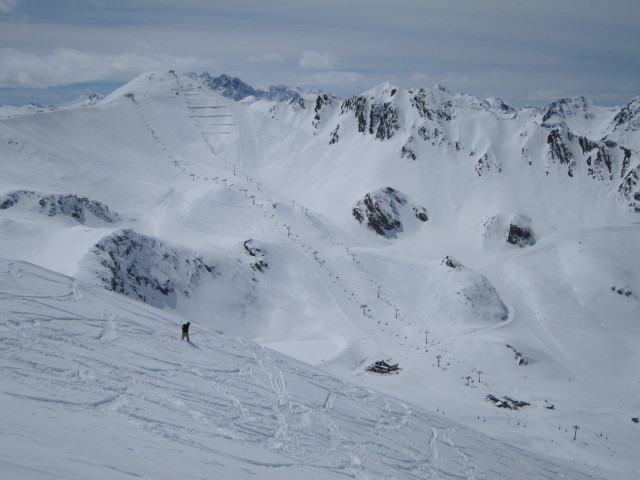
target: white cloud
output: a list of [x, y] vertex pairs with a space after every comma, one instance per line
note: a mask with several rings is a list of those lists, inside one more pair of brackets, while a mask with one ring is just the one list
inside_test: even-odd
[[18, 2], [18, 0], [0, 0], [0, 13], [8, 13], [12, 11], [16, 6]]
[[468, 75], [463, 75], [456, 72], [449, 72], [442, 80], [445, 86], [448, 85], [456, 85], [468, 83], [469, 79]]
[[315, 52], [306, 50], [302, 52], [302, 56], [299, 63], [300, 68], [326, 70], [337, 67], [337, 59], [329, 53], [322, 54]]
[[46, 55], [40, 55], [24, 52], [9, 48], [0, 49], [0, 64], [4, 67], [0, 71], [0, 87], [29, 87], [42, 88], [91, 81], [130, 78], [144, 71], [152, 70], [175, 69], [181, 71], [186, 71], [211, 63], [194, 56], [173, 56], [155, 52], [109, 54], [86, 52], [73, 49], [59, 48]]
[[552, 89], [540, 89], [528, 92], [527, 98], [532, 101], [548, 101], [548, 99], [556, 99], [561, 97], [561, 93], [560, 90], [551, 88]]
[[269, 52], [271, 53], [267, 53], [260, 55], [253, 55], [248, 58], [249, 62], [264, 63], [284, 63], [284, 58], [280, 54], [273, 52]]
[[365, 77], [361, 74], [357, 72], [341, 71], [332, 71], [326, 72], [316, 73], [312, 75], [309, 84], [316, 84], [324, 86], [334, 86], [357, 85], [365, 84], [366, 80]]
[[413, 72], [409, 78], [413, 85], [414, 84], [421, 86], [433, 81], [432, 77], [422, 72]]

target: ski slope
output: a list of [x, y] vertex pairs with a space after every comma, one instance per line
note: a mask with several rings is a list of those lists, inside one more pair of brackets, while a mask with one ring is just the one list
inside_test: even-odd
[[249, 342], [227, 336], [205, 327], [194, 326], [191, 344], [179, 341], [179, 317], [26, 263], [2, 260], [0, 264], [0, 321], [2, 353], [0, 468], [5, 478], [39, 479], [74, 478], [110, 479], [121, 478], [256, 478], [509, 478], [598, 478], [567, 464], [530, 454], [426, 411], [417, 406], [344, 381]]
[[[206, 478], [205, 467], [229, 477], [352, 478], [637, 478], [638, 427], [630, 419], [640, 414], [639, 360], [640, 256], [638, 215], [622, 208], [611, 191], [589, 178], [578, 181], [544, 163], [544, 138], [529, 121], [533, 113], [490, 115], [461, 109], [451, 126], [467, 147], [459, 152], [444, 143], [424, 153], [428, 161], [398, 160], [398, 143], [371, 141], [344, 122], [337, 146], [326, 141], [340, 112], [335, 106], [313, 127], [313, 109], [294, 111], [287, 104], [232, 102], [183, 75], [150, 72], [96, 103], [4, 119], [0, 124], [0, 195], [28, 190], [14, 206], [0, 210], [0, 255], [3, 259], [3, 361], [11, 362], [1, 407], [12, 427], [2, 441], [12, 447], [1, 470], [24, 475], [81, 478], [92, 468], [96, 476], [139, 474], [155, 478], [188, 470], [196, 478]], [[107, 291], [95, 246], [133, 230], [136, 242], [151, 246], [123, 260], [123, 268], [176, 288], [162, 310]], [[388, 186], [399, 188], [429, 212], [429, 221], [389, 241], [355, 221], [350, 210], [367, 192]], [[538, 243], [523, 250], [485, 235], [481, 227], [489, 216], [518, 214], [532, 217]], [[113, 223], [89, 214], [83, 223], [69, 214], [43, 212], [38, 200], [49, 194], [83, 196], [107, 206], [119, 216]], [[468, 150], [494, 151], [494, 158], [519, 158], [525, 137], [533, 165], [526, 170], [504, 161], [503, 172], [477, 177]], [[387, 377], [365, 374], [365, 367], [381, 358], [400, 363], [401, 374]], [[516, 411], [496, 407], [486, 396], [508, 397], [531, 404]], [[177, 341], [180, 322], [192, 321], [195, 349]], [[518, 365], [508, 345], [523, 353], [528, 365]], [[212, 265], [213, 274], [197, 276], [195, 265]], [[43, 454], [19, 457], [28, 444]], [[382, 86], [366, 95], [387, 95], [391, 86]], [[446, 266], [447, 255], [463, 265], [460, 269]], [[83, 441], [87, 434], [101, 438], [98, 445]], [[578, 124], [582, 133], [605, 128]], [[60, 430], [74, 430], [62, 444]], [[139, 466], [140, 450], [150, 461]], [[81, 457], [103, 459], [86, 465]]]

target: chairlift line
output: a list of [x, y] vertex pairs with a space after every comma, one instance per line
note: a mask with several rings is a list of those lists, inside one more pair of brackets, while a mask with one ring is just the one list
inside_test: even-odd
[[232, 117], [232, 115], [230, 114], [223, 114], [219, 115], [190, 115], [190, 118], [209, 118], [228, 117]]

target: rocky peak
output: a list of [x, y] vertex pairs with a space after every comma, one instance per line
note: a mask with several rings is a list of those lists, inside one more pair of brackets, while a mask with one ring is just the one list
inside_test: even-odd
[[255, 89], [237, 77], [232, 77], [225, 74], [215, 77], [211, 76], [208, 72], [203, 72], [202, 74], [190, 73], [190, 77], [201, 82], [208, 88], [224, 96], [235, 101], [239, 101], [249, 97], [253, 97], [258, 100], [263, 99], [287, 103], [300, 100], [301, 97], [299, 93], [281, 85], [277, 86], [271, 86], [268, 91], [260, 90]]
[[361, 223], [366, 220], [367, 226], [378, 234], [387, 238], [394, 238], [400, 233], [420, 222], [425, 222], [429, 219], [425, 208], [414, 203], [404, 194], [390, 187], [386, 187], [366, 194], [356, 205], [352, 210], [353, 217]]
[[572, 116], [579, 116], [588, 119], [593, 118], [593, 114], [590, 111], [594, 104], [589, 100], [582, 96], [572, 98], [564, 98], [551, 103], [547, 108], [543, 110], [542, 123], [545, 124], [552, 124], [560, 122], [565, 119]]
[[629, 103], [623, 107], [615, 117], [613, 121], [614, 129], [621, 129], [624, 131], [635, 131], [640, 130], [640, 96], [637, 96]]

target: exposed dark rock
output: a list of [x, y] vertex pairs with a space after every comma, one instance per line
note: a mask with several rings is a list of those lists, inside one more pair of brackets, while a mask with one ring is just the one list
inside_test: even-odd
[[17, 191], [15, 192], [11, 192], [7, 194], [2, 198], [0, 198], [0, 209], [7, 209], [12, 207], [16, 205], [20, 199], [21, 196], [35, 196], [36, 194], [35, 192], [23, 191]]
[[509, 225], [509, 229], [506, 242], [520, 247], [524, 247], [534, 245], [536, 242], [534, 234], [530, 226], [526, 226], [521, 224], [512, 223]]
[[110, 210], [108, 206], [100, 202], [70, 194], [43, 194], [36, 192], [23, 190], [7, 193], [4, 198], [0, 198], [0, 209], [5, 209], [13, 207], [20, 203], [31, 204], [32, 208], [36, 208], [41, 212], [49, 216], [54, 216], [61, 215], [70, 217], [83, 224], [87, 221], [87, 214], [90, 213], [99, 220], [106, 223], [115, 223], [121, 219], [118, 214]]
[[592, 103], [584, 97], [578, 97], [574, 98], [564, 98], [552, 103], [547, 108], [542, 118], [543, 125], [549, 125], [550, 120], [552, 120], [557, 117], [559, 120], [563, 120], [570, 116], [579, 116], [586, 119], [593, 118], [593, 115], [588, 110]]
[[480, 227], [486, 245], [489, 246], [493, 245], [498, 246], [503, 242], [518, 246], [522, 248], [534, 245], [536, 241], [530, 218], [524, 215], [519, 214], [513, 215], [499, 214], [486, 219]]
[[415, 214], [416, 218], [423, 222], [427, 222], [428, 221], [428, 217], [426, 209], [423, 207], [417, 206], [413, 206], [412, 208]]
[[222, 95], [235, 101], [239, 101], [251, 96], [259, 100], [262, 99], [282, 102], [287, 103], [293, 103], [300, 106], [301, 95], [285, 86], [271, 86], [268, 91], [257, 90], [245, 83], [241, 79], [224, 74], [217, 77], [213, 77], [207, 72], [203, 72], [202, 74], [190, 73], [190, 77], [200, 81], [210, 89]]
[[382, 104], [376, 103], [371, 106], [370, 114], [369, 133], [374, 134], [377, 140], [384, 140], [391, 139], [395, 133], [399, 129], [398, 120], [398, 112], [396, 107], [388, 101]]
[[190, 297], [205, 276], [214, 278], [218, 275], [215, 266], [211, 262], [207, 262], [198, 254], [166, 245], [158, 239], [141, 235], [128, 228], [104, 238], [92, 248], [82, 261], [85, 264], [97, 261], [98, 268], [92, 268], [102, 285], [107, 289], [144, 302], [157, 307], [167, 306], [175, 308], [179, 296]]
[[419, 89], [417, 93], [410, 98], [411, 104], [417, 111], [420, 116], [429, 120], [434, 120], [449, 121], [453, 118], [452, 111], [453, 104], [449, 101], [443, 104], [439, 104], [434, 100], [432, 94], [430, 99], [427, 97], [428, 93], [423, 89]]
[[266, 255], [265, 251], [257, 246], [255, 241], [251, 239], [244, 242], [244, 247], [245, 251], [249, 256], [254, 257], [255, 261], [251, 262], [251, 268], [258, 271], [262, 272], [268, 268], [268, 263], [266, 260]]
[[614, 128], [618, 129], [619, 128], [625, 131], [636, 131], [640, 129], [640, 95], [622, 108], [615, 117], [613, 121]]
[[570, 164], [573, 157], [572, 153], [564, 142], [562, 135], [559, 129], [552, 129], [547, 138], [547, 143], [549, 146], [549, 155], [552, 160], [557, 160], [562, 164]]
[[618, 189], [621, 198], [626, 201], [628, 206], [632, 208], [637, 212], [640, 212], [640, 165], [639, 165], [629, 171], [623, 179]]
[[368, 103], [366, 98], [362, 96], [352, 96], [344, 101], [341, 106], [341, 115], [350, 111], [354, 113], [357, 123], [358, 132], [363, 133], [367, 131], [367, 117]]
[[414, 204], [403, 194], [389, 187], [365, 194], [367, 195], [351, 210], [353, 215], [361, 224], [366, 220], [368, 226], [378, 234], [390, 238], [395, 237], [397, 233], [404, 231], [405, 225], [402, 223], [410, 221], [410, 217], [414, 217], [422, 222], [426, 222], [428, 218], [427, 212], [425, 208]]
[[461, 268], [464, 266], [458, 261], [452, 257], [447, 255], [442, 261], [441, 264], [448, 267], [452, 269]]
[[410, 137], [407, 141], [402, 147], [400, 153], [401, 158], [408, 158], [414, 161], [415, 161], [417, 157], [410, 145], [413, 143], [414, 138]]
[[339, 140], [339, 136], [338, 132], [340, 127], [340, 125], [337, 125], [335, 129], [332, 131], [330, 140], [329, 144], [332, 145], [338, 142]]
[[312, 123], [314, 129], [317, 128], [321, 120], [321, 112], [325, 106], [330, 106], [333, 101], [332, 97], [326, 94], [322, 94], [317, 97], [314, 109], [315, 114]]
[[353, 112], [357, 121], [357, 128], [360, 133], [364, 133], [368, 131], [376, 140], [386, 140], [392, 138], [399, 128], [398, 121], [398, 111], [395, 105], [390, 102], [378, 103], [376, 102], [370, 103], [366, 97], [362, 96], [353, 96], [342, 102], [341, 109], [341, 116], [350, 111]]

